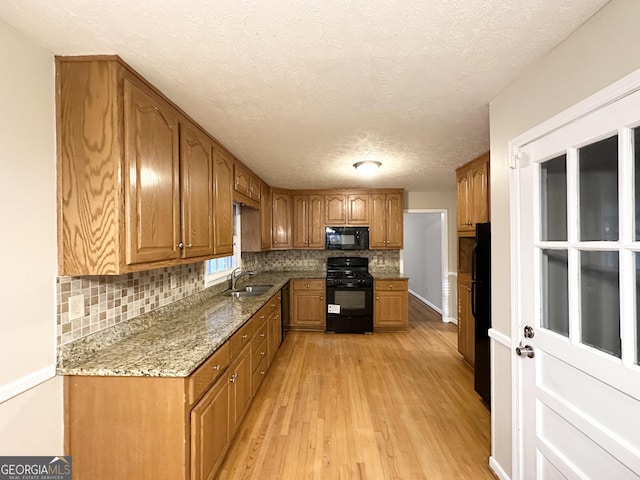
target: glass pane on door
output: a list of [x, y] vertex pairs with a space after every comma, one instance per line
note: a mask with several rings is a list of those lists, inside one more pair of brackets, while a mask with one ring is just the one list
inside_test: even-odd
[[566, 250], [552, 250], [546, 249], [542, 251], [542, 267], [541, 271], [542, 291], [542, 314], [541, 323], [543, 327], [568, 337], [569, 329], [568, 277], [568, 254]]
[[541, 201], [541, 241], [567, 241], [567, 175], [566, 154], [545, 162], [541, 164], [540, 186], [541, 190], [540, 203]]
[[618, 204], [618, 135], [611, 137], [586, 146], [579, 149], [580, 229], [580, 241], [617, 241], [619, 237]]
[[619, 263], [619, 253], [615, 251], [581, 251], [580, 256], [580, 282], [582, 343], [619, 357], [621, 356], [620, 328]]

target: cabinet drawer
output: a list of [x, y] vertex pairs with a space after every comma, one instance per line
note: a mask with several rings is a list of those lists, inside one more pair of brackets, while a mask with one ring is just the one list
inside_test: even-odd
[[388, 291], [400, 291], [407, 290], [407, 280], [375, 280], [375, 290]]
[[226, 342], [217, 350], [192, 374], [191, 374], [188, 379], [189, 404], [193, 404], [208, 388], [227, 368], [230, 362], [230, 351], [229, 342]]
[[326, 283], [326, 280], [322, 279], [306, 279], [302, 280], [293, 280], [292, 285], [293, 290], [300, 291], [314, 290], [315, 291], [324, 291]]
[[[268, 356], [268, 346], [265, 335], [258, 344], [254, 343], [252, 347], [252, 366], [254, 372], [261, 363], [263, 359]], [[261, 337], [255, 337], [254, 342], [259, 338]]]
[[265, 357], [258, 365], [255, 369], [253, 373], [252, 393], [255, 397], [255, 395], [266, 375], [268, 366], [267, 358]]
[[244, 346], [248, 344], [251, 341], [253, 325], [253, 321], [251, 318], [247, 323], [240, 328], [231, 338], [229, 341], [230, 345], [230, 358], [233, 359], [240, 353]]

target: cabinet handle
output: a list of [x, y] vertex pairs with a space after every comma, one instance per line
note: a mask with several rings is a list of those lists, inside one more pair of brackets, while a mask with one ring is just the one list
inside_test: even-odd
[[261, 333], [260, 336], [260, 337], [264, 337], [267, 335], [265, 333]]
[[237, 373], [235, 373], [230, 377], [229, 381], [232, 383], [235, 383], [237, 379], [238, 376]]
[[181, 242], [177, 244], [176, 247], [180, 249], [183, 249], [184, 245], [183, 242]]
[[260, 373], [261, 375], [265, 375], [266, 372], [265, 371], [261, 371]]
[[215, 367], [214, 365], [214, 370], [219, 371], [221, 367], [220, 363], [219, 365], [218, 363]]
[[193, 244], [192, 246], [192, 243], [190, 243], [185, 246], [188, 248], [192, 248]]
[[376, 300], [379, 300], [381, 298], [378, 296], [376, 296]]
[[263, 351], [259, 353], [261, 354], [259, 355], [263, 356], [267, 353], [264, 351]]
[[320, 296], [320, 300], [323, 300], [325, 298], [322, 296]]
[[242, 339], [247, 339], [248, 338], [248, 334], [244, 334], [243, 336], [242, 334]]

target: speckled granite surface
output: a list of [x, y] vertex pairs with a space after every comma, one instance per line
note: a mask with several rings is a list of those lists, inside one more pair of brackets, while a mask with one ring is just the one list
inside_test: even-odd
[[250, 279], [251, 284], [274, 284], [269, 291], [256, 297], [234, 298], [221, 294], [213, 294], [207, 290], [78, 341], [61, 347], [58, 356], [57, 373], [62, 375], [121, 376], [153, 376], [184, 377], [190, 374], [235, 332], [281, 288], [292, 278], [325, 278], [325, 272], [300, 271], [296, 272], [266, 272], [258, 274]]

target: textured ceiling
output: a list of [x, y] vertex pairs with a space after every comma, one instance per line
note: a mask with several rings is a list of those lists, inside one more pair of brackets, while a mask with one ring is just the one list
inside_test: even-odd
[[[489, 149], [488, 102], [511, 83], [528, 64], [542, 57], [604, 5], [608, 0], [405, 0], [398, 2], [375, 0], [220, 0], [184, 1], [173, 0], [1, 0], [0, 18], [56, 55], [117, 54], [174, 101], [269, 184], [287, 188], [321, 188], [354, 186], [401, 187], [413, 192], [454, 189], [454, 168]], [[351, 165], [368, 157], [383, 162], [375, 176], [362, 180]]]

